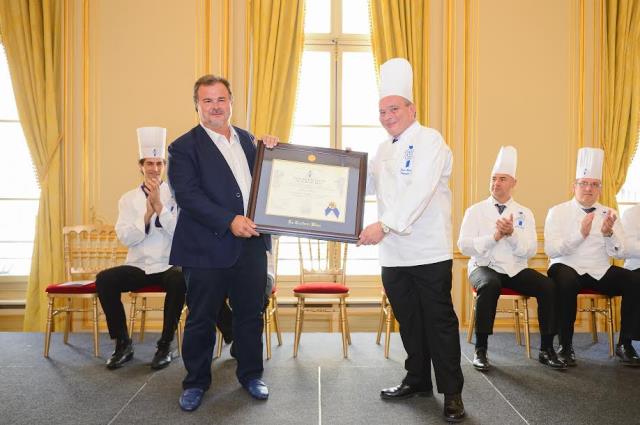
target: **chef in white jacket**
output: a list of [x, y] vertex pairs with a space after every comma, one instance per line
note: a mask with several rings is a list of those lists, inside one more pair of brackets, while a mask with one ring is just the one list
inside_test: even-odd
[[631, 366], [640, 366], [640, 360], [630, 341], [640, 339], [640, 280], [631, 271], [611, 265], [611, 258], [623, 258], [625, 252], [623, 227], [617, 219], [617, 211], [598, 203], [602, 185], [602, 168], [605, 151], [594, 148], [581, 148], [578, 153], [576, 179], [573, 185], [574, 199], [550, 208], [545, 225], [545, 251], [551, 261], [548, 275], [556, 283], [557, 293], [559, 350], [557, 355], [570, 366], [575, 366], [575, 354], [572, 343], [577, 304], [577, 294], [582, 289], [593, 289], [609, 295], [622, 295], [620, 339], [615, 351], [616, 355], [623, 364]]
[[451, 297], [452, 238], [451, 229], [451, 195], [448, 184], [452, 169], [452, 153], [437, 130], [421, 126], [417, 121], [412, 92], [413, 79], [411, 66], [406, 59], [394, 58], [383, 64], [380, 69], [379, 120], [390, 136], [380, 146], [369, 168], [368, 191], [377, 195], [379, 221], [367, 226], [360, 235], [359, 244], [379, 244], [379, 258], [382, 269], [382, 282], [400, 326], [401, 339], [408, 356], [405, 362], [406, 375], [401, 384], [381, 391], [382, 399], [402, 399], [416, 395], [432, 395], [431, 366], [433, 362], [438, 392], [445, 394], [444, 416], [449, 421], [459, 421], [465, 414], [461, 396], [463, 377], [460, 365], [460, 350], [458, 320], [453, 308]]
[[530, 210], [515, 201], [512, 197], [512, 192], [516, 185], [517, 151], [513, 146], [503, 146], [500, 150], [491, 173], [490, 188], [491, 196], [467, 209], [463, 219], [458, 241], [458, 246], [462, 253], [470, 257], [468, 266], [469, 280], [477, 293], [476, 310], [476, 338], [475, 355], [472, 364], [477, 370], [486, 371], [490, 366], [487, 354], [488, 346], [488, 336], [492, 334], [498, 300], [502, 288], [509, 288], [526, 295], [536, 297], [538, 302], [538, 317], [541, 333], [540, 362], [554, 369], [566, 369], [566, 364], [558, 360], [553, 345], [553, 339], [556, 333], [556, 318], [554, 284], [549, 278], [528, 267], [527, 261], [537, 252], [537, 237], [534, 216]]
[[110, 336], [116, 340], [115, 350], [107, 362], [107, 368], [114, 369], [119, 368], [133, 357], [133, 345], [128, 333], [124, 308], [121, 299], [121, 293], [136, 290], [148, 286], [161, 286], [166, 293], [164, 305], [164, 317], [162, 334], [157, 344], [157, 350], [151, 363], [152, 369], [160, 369], [168, 366], [171, 361], [171, 344], [184, 303], [186, 287], [181, 270], [168, 264], [173, 234], [176, 225], [177, 207], [171, 191], [167, 183], [162, 180], [165, 163], [166, 128], [156, 127], [137, 128], [139, 151], [139, 167], [144, 183], [123, 195], [119, 201], [119, 214], [115, 229], [120, 242], [128, 247], [128, 254], [124, 265], [105, 270], [98, 274], [96, 280], [97, 292], [106, 317]]

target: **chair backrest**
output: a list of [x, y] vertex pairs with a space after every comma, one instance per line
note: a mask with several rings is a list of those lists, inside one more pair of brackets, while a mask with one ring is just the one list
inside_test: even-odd
[[102, 270], [123, 264], [127, 253], [126, 247], [120, 244], [113, 226], [109, 225], [95, 224], [97, 225], [87, 225], [67, 226], [63, 228], [65, 276], [66, 281], [89, 279], [94, 279], [96, 274]]
[[300, 280], [302, 284], [312, 282], [332, 282], [344, 285], [345, 281], [348, 244], [344, 243], [309, 239], [302, 238], [298, 238], [300, 275]]

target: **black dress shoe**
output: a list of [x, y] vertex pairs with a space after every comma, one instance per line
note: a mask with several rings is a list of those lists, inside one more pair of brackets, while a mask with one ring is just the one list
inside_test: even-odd
[[165, 368], [170, 364], [172, 360], [172, 356], [171, 352], [170, 345], [161, 345], [159, 344], [156, 352], [152, 360], [151, 365], [151, 369], [155, 370], [159, 370]]
[[541, 349], [539, 355], [539, 362], [553, 369], [560, 370], [567, 370], [567, 364], [559, 359], [557, 354], [553, 348], [547, 348], [545, 349]]
[[475, 369], [481, 371], [488, 371], [490, 368], [490, 366], [487, 355], [487, 348], [477, 348], [475, 351], [474, 358], [472, 364]]
[[559, 346], [559, 347], [556, 353], [559, 360], [565, 363], [570, 367], [574, 367], [577, 365], [576, 362], [575, 353], [572, 346]]
[[117, 340], [115, 350], [107, 361], [106, 363], [106, 367], [111, 370], [119, 368], [132, 359], [134, 353], [131, 339], [126, 340]]
[[624, 364], [625, 366], [638, 367], [640, 366], [640, 357], [632, 345], [617, 345], [615, 350], [615, 354], [618, 358], [620, 362]]
[[445, 394], [444, 409], [443, 413], [446, 421], [451, 422], [460, 422], [464, 418], [465, 414], [464, 405], [460, 394], [455, 394], [451, 395]]
[[381, 398], [387, 400], [397, 400], [406, 399], [417, 395], [423, 397], [429, 397], [433, 395], [432, 388], [428, 387], [421, 387], [413, 386], [403, 383], [397, 386], [381, 390], [380, 395]]

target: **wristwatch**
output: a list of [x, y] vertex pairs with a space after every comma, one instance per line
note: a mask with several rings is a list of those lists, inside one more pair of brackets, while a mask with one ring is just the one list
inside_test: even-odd
[[390, 232], [390, 228], [387, 226], [381, 221], [379, 222], [382, 228], [383, 233], [386, 234]]

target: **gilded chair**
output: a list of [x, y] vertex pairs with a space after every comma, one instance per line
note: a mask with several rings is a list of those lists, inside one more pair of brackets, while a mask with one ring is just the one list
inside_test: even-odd
[[[581, 289], [578, 294], [578, 302], [581, 299], [589, 299], [589, 307], [579, 307], [578, 312], [585, 312], [589, 313], [590, 319], [590, 325], [592, 336], [592, 341], [597, 344], [598, 340], [597, 327], [597, 318], [596, 314], [602, 314], [605, 319], [608, 337], [609, 349], [609, 355], [611, 358], [614, 354], [614, 296], [610, 296], [592, 289]], [[602, 307], [598, 306], [598, 301], [604, 301], [604, 306]]]
[[[120, 265], [124, 262], [126, 255], [126, 248], [119, 244], [113, 225], [79, 225], [63, 227], [65, 282], [49, 285], [46, 289], [48, 300], [48, 306], [44, 350], [44, 357], [48, 357], [49, 353], [51, 334], [53, 326], [53, 317], [61, 313], [65, 313], [64, 343], [67, 345], [74, 312], [90, 312], [93, 328], [94, 352], [95, 356], [99, 356], [98, 321], [98, 300], [95, 282], [95, 275], [102, 270]], [[73, 300], [82, 300], [83, 307], [75, 307]], [[64, 300], [64, 306], [56, 306], [56, 300]], [[89, 301], [91, 306], [87, 307], [85, 301]]]
[[389, 358], [390, 340], [391, 328], [393, 323], [395, 319], [392, 308], [384, 289], [382, 289], [382, 293], [380, 315], [379, 323], [376, 340], [376, 344], [380, 345], [380, 343], [383, 326], [385, 327], [385, 337], [384, 354], [385, 358]]
[[[517, 344], [522, 345], [521, 331], [520, 326], [520, 318], [522, 315], [524, 328], [526, 353], [528, 358], [531, 358], [528, 301], [529, 297], [518, 292], [512, 289], [505, 288], [501, 288], [500, 299], [508, 300], [512, 300], [513, 304], [513, 308], [498, 308], [495, 312], [513, 314], [515, 335]], [[471, 342], [475, 324], [476, 316], [477, 293], [475, 288], [471, 287], [473, 297], [468, 328], [467, 342]]]
[[[348, 346], [351, 342], [347, 316], [346, 299], [349, 294], [349, 289], [346, 285], [346, 265], [348, 244], [305, 239], [298, 239], [300, 276], [300, 284], [293, 288], [293, 292], [297, 300], [293, 357], [297, 357], [300, 339], [303, 326], [305, 312], [334, 312], [333, 304], [337, 303], [342, 337], [344, 359], [348, 357]], [[319, 302], [332, 304], [330, 308], [305, 304], [307, 299], [315, 299]], [[331, 252], [342, 255], [331, 255]]]
[[[282, 345], [282, 336], [279, 328], [278, 317], [277, 288], [278, 255], [279, 245], [279, 237], [272, 237], [272, 254], [268, 254], [268, 278], [273, 279], [273, 283], [271, 291], [263, 316], [266, 351], [266, 359], [269, 360], [272, 355], [271, 337], [272, 331], [275, 331], [278, 343], [278, 347]], [[223, 343], [222, 332], [216, 327], [217, 352], [215, 358], [219, 358], [222, 353]]]
[[[139, 334], [139, 341], [143, 343], [145, 331], [147, 312], [163, 312], [163, 307], [153, 307], [148, 305], [148, 299], [158, 299], [163, 300], [166, 294], [164, 289], [158, 285], [151, 286], [147, 286], [129, 293], [131, 302], [130, 307], [129, 330], [130, 338], [133, 338], [134, 327], [139, 314], [140, 321]], [[177, 343], [180, 356], [182, 353], [182, 338], [183, 330], [182, 319], [186, 311], [184, 306], [176, 329]]]

